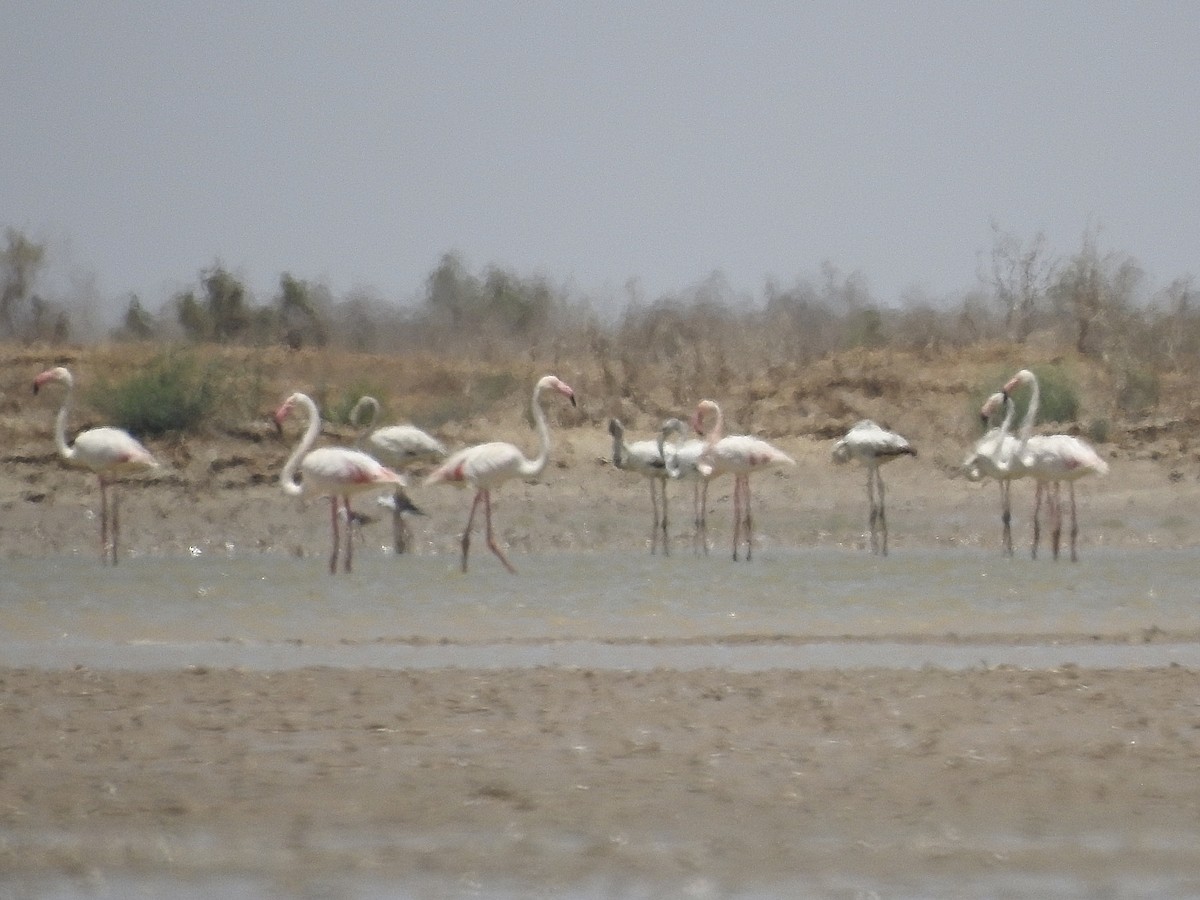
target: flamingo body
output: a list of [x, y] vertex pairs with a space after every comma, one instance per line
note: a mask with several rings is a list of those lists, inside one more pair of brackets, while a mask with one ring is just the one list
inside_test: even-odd
[[[369, 450], [371, 455], [397, 470], [403, 470], [418, 462], [443, 459], [448, 452], [442, 443], [418, 427], [407, 424], [380, 427], [361, 436], [358, 444]], [[402, 514], [410, 510], [422, 515], [412, 503], [403, 487], [397, 487], [388, 508], [392, 509], [393, 545], [396, 554], [405, 554], [409, 548], [411, 533]], [[349, 414], [351, 423], [357, 426], [363, 410], [371, 409], [371, 422], [378, 413], [381, 405], [373, 396], [362, 396]]]
[[962, 468], [968, 480], [975, 483], [989, 477], [997, 481], [1001, 500], [1002, 540], [1002, 553], [1010, 558], [1013, 554], [1011, 527], [1011, 482], [1026, 473], [1013, 463], [1020, 442], [1009, 433], [1015, 407], [1010, 397], [999, 391], [988, 398], [979, 414], [986, 427], [998, 405], [1005, 405], [1005, 415], [1001, 425], [988, 430], [964, 459]]
[[832, 452], [832, 460], [839, 464], [854, 460], [867, 468], [867, 490], [870, 510], [869, 515], [869, 527], [872, 552], [886, 556], [888, 552], [888, 536], [885, 503], [885, 489], [880, 469], [883, 464], [905, 455], [917, 456], [917, 452], [906, 438], [894, 432], [887, 430], [870, 420], [861, 420], [852, 426], [844, 437], [835, 442]]
[[[1062, 524], [1061, 483], [1067, 481], [1071, 512], [1070, 555], [1073, 562], [1078, 560], [1077, 549], [1078, 524], [1074, 482], [1089, 474], [1106, 475], [1110, 467], [1089, 444], [1074, 436], [1062, 434], [1043, 436], [1033, 435], [1032, 430], [1040, 403], [1040, 386], [1035, 374], [1024, 368], [1011, 378], [1002, 389], [1001, 394], [1007, 398], [1015, 390], [1024, 385], [1033, 387], [1028, 409], [1022, 423], [1019, 442], [1008, 465], [1011, 471], [1022, 476], [1035, 478], [1036, 483], [1031, 556], [1036, 559], [1040, 535], [1040, 512], [1043, 495], [1047, 494], [1051, 523], [1051, 545], [1054, 558], [1058, 559]], [[990, 398], [981, 413], [986, 413], [994, 398]]]
[[[316, 405], [308, 395], [297, 392], [288, 397], [275, 413], [275, 421], [280, 426], [298, 407], [308, 415], [306, 431], [286, 463], [280, 477], [281, 487], [287, 495], [299, 495], [307, 489], [309, 493], [329, 495], [331, 506], [331, 524], [333, 547], [330, 562], [330, 574], [336, 574], [340, 550], [339, 520], [343, 515], [348, 523], [354, 520], [350, 499], [355, 494], [387, 487], [404, 487], [407, 483], [404, 476], [385, 466], [369, 455], [356, 449], [341, 447], [310, 449], [320, 431], [320, 419]], [[344, 572], [352, 571], [353, 541], [347, 537]], [[303, 484], [296, 482], [297, 470], [302, 475]], [[339, 514], [339, 500], [344, 509], [344, 514]]]
[[734, 475], [734, 531], [733, 560], [738, 561], [740, 536], [744, 526], [746, 535], [746, 560], [750, 561], [752, 552], [752, 520], [750, 506], [749, 476], [755, 472], [783, 465], [794, 465], [795, 461], [787, 454], [763, 440], [747, 435], [723, 436], [723, 416], [718, 405], [713, 400], [701, 400], [692, 417], [692, 424], [695, 431], [705, 437], [705, 445], [697, 462], [698, 474], [705, 478], [713, 478], [726, 473]]
[[113, 566], [118, 563], [119, 514], [119, 496], [114, 488], [111, 521], [109, 516], [108, 483], [114, 476], [156, 468], [160, 465], [147, 448], [124, 430], [109, 426], [103, 426], [83, 431], [69, 445], [66, 439], [66, 424], [73, 401], [74, 381], [70, 371], [63, 367], [57, 367], [40, 373], [34, 380], [33, 389], [35, 393], [48, 383], [58, 383], [66, 386], [66, 392], [55, 422], [55, 443], [61, 458], [70, 465], [87, 469], [97, 475], [101, 497], [101, 538], [102, 562], [107, 562], [110, 556]]
[[539, 438], [539, 452], [533, 459], [527, 459], [515, 445], [505, 442], [490, 442], [462, 449], [449, 456], [425, 480], [426, 485], [449, 484], [474, 487], [476, 493], [461, 541], [463, 571], [467, 571], [471, 530], [476, 509], [482, 500], [484, 506], [487, 541], [489, 547], [510, 573], [517, 572], [495, 541], [491, 518], [490, 491], [514, 477], [531, 478], [540, 475], [549, 460], [550, 442], [549, 430], [540, 400], [543, 389], [550, 388], [567, 397], [573, 406], [577, 404], [573, 390], [554, 375], [545, 375], [535, 384], [531, 400], [531, 408]]
[[[624, 427], [620, 420], [614, 418], [609, 420], [609, 432], [613, 439], [613, 461], [617, 468], [637, 473], [648, 480], [652, 506], [651, 553], [656, 553], [659, 532], [661, 528], [664, 555], [669, 555], [668, 512], [666, 481], [671, 475], [669, 463], [675, 451], [674, 446], [664, 443], [668, 434], [677, 433], [683, 430], [683, 424], [677, 417], [663, 421], [657, 439], [638, 441], [628, 445], [624, 441]], [[658, 497], [662, 500], [662, 512], [660, 518]]]

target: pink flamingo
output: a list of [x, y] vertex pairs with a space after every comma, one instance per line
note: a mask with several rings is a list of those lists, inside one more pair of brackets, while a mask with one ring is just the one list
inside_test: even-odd
[[981, 409], [980, 416], [985, 428], [1000, 405], [1006, 407], [1002, 425], [987, 430], [964, 460], [962, 466], [965, 475], [969, 481], [978, 482], [987, 477], [995, 479], [999, 486], [1002, 514], [1002, 551], [1005, 556], [1014, 556], [1011, 528], [1011, 481], [1026, 474], [1018, 467], [1012, 465], [1012, 459], [1020, 441], [1008, 432], [1015, 413], [1015, 406], [1011, 398], [1000, 391], [990, 396]]
[[[1040, 535], [1040, 511], [1043, 493], [1047, 493], [1051, 519], [1053, 558], [1058, 559], [1062, 524], [1061, 483], [1065, 481], [1068, 485], [1071, 515], [1071, 561], [1077, 561], [1077, 540], [1078, 530], [1074, 481], [1091, 474], [1106, 475], [1110, 467], [1089, 444], [1072, 435], [1058, 434], [1045, 436], [1031, 435], [1040, 402], [1040, 386], [1033, 372], [1023, 368], [1007, 382], [1001, 392], [1006, 397], [1023, 385], [1032, 385], [1032, 395], [1021, 428], [1019, 441], [1009, 466], [1036, 480], [1033, 541], [1031, 555], [1036, 559]], [[989, 412], [986, 403], [983, 412]]]
[[158, 468], [159, 464], [144, 446], [124, 430], [106, 426], [86, 430], [78, 434], [70, 446], [66, 440], [66, 423], [73, 401], [74, 381], [70, 372], [64, 367], [56, 367], [40, 373], [34, 380], [33, 389], [35, 394], [47, 383], [55, 382], [66, 385], [66, 393], [56, 418], [54, 438], [59, 455], [68, 463], [88, 469], [98, 476], [101, 499], [101, 563], [107, 563], [111, 547], [111, 559], [113, 566], [118, 563], [119, 516], [119, 494], [114, 487], [110, 530], [107, 491], [112, 476], [148, 469]]
[[[448, 452], [440, 441], [413, 425], [404, 424], [381, 427], [363, 435], [358, 442], [360, 446], [365, 445], [381, 462], [398, 470], [422, 461], [443, 459]], [[408, 550], [411, 534], [402, 514], [410, 511], [420, 515], [424, 515], [411, 501], [402, 487], [397, 487], [391, 499], [380, 497], [380, 502], [392, 510], [394, 551], [402, 555]], [[370, 396], [363, 396], [357, 401], [349, 416], [351, 424], [358, 428], [362, 412], [368, 408], [372, 411], [368, 426], [380, 412], [379, 400]]]
[[888, 534], [885, 509], [885, 495], [881, 467], [884, 463], [904, 455], [916, 456], [917, 452], [905, 438], [898, 434], [884, 429], [871, 420], [862, 420], [853, 425], [846, 435], [835, 443], [832, 452], [833, 461], [840, 464], [855, 459], [867, 469], [867, 490], [870, 508], [869, 524], [872, 553], [888, 554]]
[[[384, 466], [368, 454], [350, 448], [338, 447], [310, 449], [320, 431], [320, 417], [314, 401], [305, 394], [297, 392], [289, 396], [273, 415], [279, 427], [297, 407], [303, 409], [308, 418], [306, 431], [285, 464], [280, 477], [281, 487], [286, 494], [297, 497], [307, 486], [311, 493], [328, 494], [330, 498], [333, 547], [329, 566], [331, 574], [336, 574], [341, 541], [339, 530], [339, 497], [344, 508], [344, 515], [347, 522], [347, 536], [344, 569], [347, 573], [351, 572], [353, 551], [352, 526], [355, 517], [350, 504], [350, 495], [386, 487], [403, 487], [408, 483], [403, 476]], [[297, 468], [303, 476], [304, 486], [296, 481]]]
[[[648, 480], [652, 505], [651, 555], [656, 554], [660, 522], [664, 555], [669, 555], [668, 514], [666, 483], [669, 476], [668, 462], [674, 451], [674, 447], [666, 445], [665, 441], [668, 434], [681, 432], [685, 427], [677, 417], [664, 420], [656, 439], [638, 441], [632, 444], [624, 443], [624, 427], [619, 419], [611, 418], [608, 424], [608, 430], [613, 439], [613, 463], [616, 468], [635, 472]], [[660, 521], [658, 501], [659, 493], [662, 499], [662, 512]]]
[[[692, 439], [668, 449], [665, 457], [669, 477], [693, 482], [693, 551], [698, 552], [701, 546], [706, 556], [709, 550], [706, 532], [706, 515], [708, 487], [712, 477], [711, 466], [700, 461], [706, 447], [706, 442], [698, 439]], [[710, 474], [701, 474], [701, 466]]]
[[428, 476], [424, 484], [450, 483], [460, 486], [470, 484], [476, 491], [461, 542], [463, 572], [467, 571], [470, 537], [475, 512], [482, 499], [484, 506], [488, 546], [510, 573], [517, 573], [494, 539], [491, 514], [490, 491], [514, 477], [530, 478], [538, 476], [544, 469], [548, 461], [550, 448], [549, 430], [539, 396], [545, 388], [550, 388], [567, 397], [575, 407], [576, 402], [573, 390], [554, 375], [546, 375], [537, 382], [532, 395], [531, 408], [539, 438], [539, 453], [534, 459], [526, 459], [517, 447], [507, 442], [490, 442], [462, 449], [453, 454]]
[[699, 474], [704, 477], [715, 477], [726, 472], [735, 476], [734, 501], [733, 561], [737, 561], [740, 537], [743, 526], [746, 534], [746, 560], [750, 561], [752, 550], [752, 522], [749, 483], [749, 476], [754, 472], [781, 465], [795, 465], [795, 460], [765, 441], [748, 435], [723, 436], [723, 416], [718, 405], [713, 400], [701, 400], [692, 417], [691, 423], [695, 431], [706, 438], [706, 446], [698, 465]]

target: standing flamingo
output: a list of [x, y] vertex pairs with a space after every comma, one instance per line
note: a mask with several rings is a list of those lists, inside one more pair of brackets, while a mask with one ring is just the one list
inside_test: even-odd
[[1019, 442], [1013, 457], [1012, 466], [1017, 467], [1036, 480], [1033, 540], [1031, 554], [1035, 560], [1040, 537], [1040, 511], [1043, 493], [1048, 495], [1052, 532], [1051, 541], [1054, 560], [1058, 558], [1062, 525], [1061, 482], [1067, 481], [1071, 508], [1071, 561], [1077, 561], [1077, 540], [1078, 530], [1074, 481], [1090, 474], [1106, 475], [1110, 467], [1089, 444], [1074, 436], [1065, 434], [1043, 436], [1031, 435], [1040, 402], [1040, 387], [1035, 373], [1023, 368], [1006, 383], [1001, 392], [1006, 397], [1022, 385], [1032, 385], [1032, 392], [1028, 409], [1022, 423]]
[[[447, 451], [441, 442], [413, 425], [394, 425], [382, 427], [368, 433], [364, 432], [358, 443], [369, 448], [371, 454], [385, 464], [399, 471], [417, 462], [445, 458]], [[386, 504], [392, 511], [394, 551], [399, 555], [407, 552], [411, 535], [403, 516], [406, 511], [423, 514], [411, 501], [403, 487], [397, 487], [390, 503]], [[364, 396], [357, 401], [350, 414], [350, 423], [358, 428], [363, 410], [371, 409], [367, 428], [379, 413], [380, 405], [376, 397]]]
[[[297, 392], [289, 396], [273, 415], [279, 427], [299, 406], [308, 416], [306, 431], [288, 459], [280, 475], [281, 487], [286, 494], [297, 497], [308, 487], [310, 493], [328, 494], [331, 505], [331, 525], [333, 544], [329, 567], [331, 574], [336, 574], [341, 541], [339, 530], [339, 498], [348, 524], [344, 568], [348, 574], [352, 568], [353, 544], [351, 523], [355, 520], [350, 503], [350, 495], [386, 487], [404, 487], [407, 483], [405, 478], [359, 450], [341, 447], [310, 449], [320, 431], [320, 417], [314, 401], [305, 394]], [[305, 481], [303, 486], [295, 480], [298, 467]]]
[[[707, 445], [705, 440], [692, 439], [674, 447], [666, 456], [669, 477], [692, 482], [693, 490], [693, 550], [698, 553], [701, 546], [706, 556], [709, 550], [706, 532], [706, 513], [709, 482], [715, 477], [707, 463], [702, 463], [701, 459]], [[702, 474], [702, 467], [709, 474]]]
[[40, 373], [34, 380], [33, 389], [35, 394], [47, 383], [55, 382], [66, 385], [66, 393], [56, 418], [54, 439], [60, 457], [70, 464], [88, 469], [96, 474], [99, 482], [101, 501], [101, 563], [107, 563], [111, 551], [111, 561], [114, 566], [118, 563], [119, 520], [119, 493], [114, 486], [110, 530], [107, 488], [113, 476], [141, 470], [158, 468], [159, 464], [144, 446], [124, 430], [106, 426], [86, 430], [78, 434], [72, 444], [68, 445], [66, 438], [66, 423], [73, 401], [74, 381], [70, 372], [64, 367], [56, 367]]
[[619, 419], [611, 418], [608, 424], [609, 432], [613, 439], [613, 459], [615, 467], [638, 473], [647, 479], [650, 489], [653, 519], [651, 534], [651, 554], [656, 553], [660, 520], [657, 495], [661, 493], [662, 503], [661, 527], [664, 555], [669, 555], [668, 514], [666, 483], [669, 476], [668, 459], [674, 452], [674, 448], [665, 446], [666, 435], [682, 432], [685, 426], [678, 418], [671, 418], [664, 421], [656, 439], [639, 441], [632, 444], [624, 444], [624, 427]]
[[691, 424], [696, 432], [705, 437], [705, 446], [698, 464], [699, 475], [706, 477], [715, 477], [726, 472], [735, 476], [734, 501], [733, 560], [737, 562], [740, 537], [743, 526], [746, 534], [746, 560], [750, 561], [752, 552], [752, 523], [749, 481], [750, 473], [781, 465], [795, 465], [795, 461], [787, 455], [767, 442], [748, 435], [723, 436], [723, 416], [718, 405], [713, 400], [701, 400], [692, 417]]
[[483, 501], [485, 513], [487, 544], [509, 572], [515, 574], [515, 569], [495, 541], [492, 527], [490, 491], [513, 477], [536, 478], [544, 469], [549, 459], [550, 441], [549, 431], [539, 395], [547, 387], [567, 397], [573, 406], [577, 404], [573, 390], [554, 375], [546, 375], [537, 382], [532, 394], [531, 407], [539, 438], [539, 453], [534, 459], [526, 459], [517, 447], [507, 442], [490, 442], [462, 449], [453, 454], [427, 477], [425, 484], [449, 483], [461, 486], [469, 483], [476, 491], [462, 539], [462, 570], [466, 573], [473, 520], [479, 501]]
[[1015, 405], [1010, 397], [999, 391], [988, 398], [981, 410], [980, 415], [986, 429], [998, 405], [1006, 407], [1002, 424], [987, 431], [974, 446], [963, 462], [962, 467], [968, 481], [977, 482], [986, 477], [994, 478], [999, 486], [1002, 515], [1002, 551], [1005, 556], [1012, 557], [1014, 553], [1011, 530], [1011, 512], [1010, 489], [1012, 480], [1024, 476], [1025, 472], [1018, 466], [1011, 465], [1019, 441], [1008, 432], [1015, 413]]
[[867, 469], [867, 491], [869, 503], [869, 527], [872, 553], [888, 556], [888, 533], [886, 517], [884, 484], [881, 473], [881, 467], [884, 463], [904, 455], [916, 456], [917, 452], [906, 438], [896, 433], [884, 429], [871, 420], [862, 420], [853, 425], [846, 435], [835, 443], [832, 450], [832, 458], [835, 463], [842, 464], [854, 458]]

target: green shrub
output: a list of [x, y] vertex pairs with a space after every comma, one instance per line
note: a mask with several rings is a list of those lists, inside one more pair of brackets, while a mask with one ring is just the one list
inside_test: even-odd
[[[1073, 384], [1069, 375], [1062, 367], [1055, 365], [1044, 367], [1037, 367], [1033, 369], [1040, 386], [1040, 402], [1037, 423], [1053, 422], [1058, 423], [1071, 422], [1077, 419], [1080, 405], [1077, 391]], [[1018, 416], [1024, 416], [1029, 400], [1029, 393], [1018, 399]]]
[[1121, 374], [1117, 400], [1118, 405], [1123, 412], [1134, 414], [1144, 414], [1153, 409], [1159, 403], [1160, 385], [1157, 374], [1147, 369], [1130, 367], [1124, 370]]
[[206, 424], [222, 401], [224, 376], [218, 364], [203, 368], [191, 354], [169, 352], [153, 359], [135, 374], [118, 382], [110, 382], [104, 376], [98, 379], [89, 393], [89, 402], [114, 424], [140, 436], [149, 437], [198, 431]]

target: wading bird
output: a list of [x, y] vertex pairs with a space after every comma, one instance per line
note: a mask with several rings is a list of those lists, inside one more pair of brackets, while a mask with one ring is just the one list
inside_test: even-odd
[[[357, 443], [384, 464], [401, 471], [416, 463], [445, 458], [447, 451], [440, 441], [413, 425], [403, 424], [382, 427], [371, 431], [364, 430]], [[403, 516], [404, 512], [411, 511], [419, 515], [424, 515], [411, 501], [403, 487], [397, 487], [390, 504], [383, 504], [392, 510], [394, 551], [402, 555], [409, 549], [411, 534]], [[381, 409], [378, 400], [370, 396], [362, 396], [350, 412], [350, 424], [368, 429]], [[361, 427], [360, 420], [365, 410], [371, 410], [370, 416]]]
[[734, 475], [735, 483], [733, 498], [734, 516], [733, 541], [733, 560], [738, 561], [740, 537], [743, 527], [746, 535], [746, 561], [751, 560], [753, 539], [749, 477], [752, 473], [781, 465], [795, 465], [795, 461], [787, 455], [767, 442], [748, 435], [723, 436], [723, 416], [717, 403], [711, 400], [701, 400], [691, 419], [692, 428], [706, 440], [698, 465], [699, 474], [709, 479], [726, 473]]
[[461, 541], [462, 553], [462, 571], [467, 571], [471, 531], [476, 510], [481, 500], [484, 506], [487, 545], [510, 573], [517, 572], [494, 539], [491, 512], [491, 490], [515, 477], [530, 478], [538, 476], [544, 469], [548, 461], [550, 448], [549, 428], [540, 402], [543, 389], [550, 388], [567, 397], [573, 406], [577, 403], [573, 390], [554, 375], [546, 375], [536, 383], [531, 400], [531, 408], [539, 439], [539, 453], [532, 459], [527, 459], [517, 447], [508, 442], [490, 442], [462, 449], [453, 454], [428, 476], [425, 485], [447, 483], [463, 486], [469, 484], [475, 489], [475, 495]]
[[888, 552], [888, 530], [886, 517], [884, 484], [881, 473], [881, 466], [890, 460], [906, 455], [916, 456], [917, 452], [903, 436], [887, 430], [870, 420], [862, 420], [853, 425], [844, 437], [835, 442], [832, 451], [832, 460], [840, 464], [855, 459], [867, 469], [867, 490], [869, 505], [869, 527], [872, 552], [886, 556]]
[[[1071, 512], [1070, 553], [1072, 562], [1077, 561], [1077, 543], [1078, 527], [1074, 481], [1091, 474], [1106, 475], [1110, 467], [1088, 443], [1072, 435], [1060, 434], [1042, 436], [1031, 434], [1040, 402], [1040, 387], [1035, 373], [1023, 368], [1007, 382], [1000, 392], [1006, 397], [1023, 385], [1031, 385], [1032, 391], [1028, 409], [1022, 423], [1018, 444], [1010, 464], [1036, 480], [1033, 538], [1031, 556], [1036, 559], [1040, 535], [1040, 509], [1044, 492], [1047, 496], [1051, 519], [1051, 545], [1054, 559], [1058, 559], [1062, 526], [1061, 483], [1065, 481], [1068, 485]], [[981, 413], [990, 412], [986, 404]]]
[[999, 486], [1001, 505], [1002, 533], [1002, 551], [1005, 556], [1014, 556], [1011, 528], [1011, 509], [1010, 490], [1012, 481], [1025, 475], [1020, 468], [1011, 464], [1019, 441], [1009, 431], [1015, 412], [1015, 405], [1011, 398], [1000, 391], [988, 398], [981, 410], [980, 415], [986, 429], [999, 405], [1003, 405], [1005, 411], [1002, 424], [987, 430], [963, 461], [962, 468], [968, 481], [977, 482], [987, 478], [994, 478]]
[[707, 495], [709, 483], [714, 476], [711, 472], [707, 475], [701, 473], [701, 460], [706, 444], [705, 440], [691, 439], [683, 443], [676, 445], [666, 458], [668, 473], [671, 478], [692, 482], [693, 506], [693, 551], [697, 553], [702, 549], [706, 556], [709, 550], [706, 532]]
[[[651, 555], [656, 552], [660, 527], [662, 534], [663, 554], [669, 556], [668, 510], [666, 483], [669, 476], [668, 460], [676, 448], [665, 445], [667, 434], [683, 432], [684, 425], [678, 418], [664, 420], [656, 439], [638, 441], [632, 444], [624, 443], [624, 427], [619, 419], [611, 418], [607, 427], [613, 440], [613, 462], [615, 467], [636, 473], [647, 479], [652, 503]], [[661, 493], [662, 511], [660, 520], [658, 498]]]
[[[273, 415], [279, 428], [298, 406], [308, 415], [306, 431], [285, 464], [280, 476], [281, 487], [286, 494], [296, 496], [307, 490], [311, 494], [328, 494], [331, 505], [332, 552], [329, 565], [330, 573], [336, 575], [341, 543], [339, 524], [339, 500], [344, 510], [344, 517], [348, 523], [344, 563], [344, 572], [352, 571], [353, 544], [351, 523], [354, 519], [349, 498], [354, 494], [385, 488], [404, 487], [407, 483], [404, 477], [362, 451], [343, 447], [311, 448], [320, 431], [320, 417], [315, 403], [307, 395], [297, 392], [289, 396]], [[303, 487], [296, 479], [297, 468], [303, 477]]]
[[107, 563], [111, 552], [112, 565], [118, 564], [119, 518], [119, 493], [114, 485], [111, 512], [110, 516], [107, 488], [112, 478], [127, 473], [156, 468], [160, 465], [144, 446], [124, 430], [106, 426], [86, 430], [78, 434], [69, 446], [66, 439], [66, 423], [73, 403], [74, 381], [70, 372], [64, 367], [56, 367], [40, 373], [34, 380], [33, 389], [35, 394], [48, 383], [58, 383], [66, 386], [64, 398], [56, 418], [54, 438], [59, 455], [66, 463], [88, 469], [96, 474], [99, 482], [101, 502], [101, 563]]

